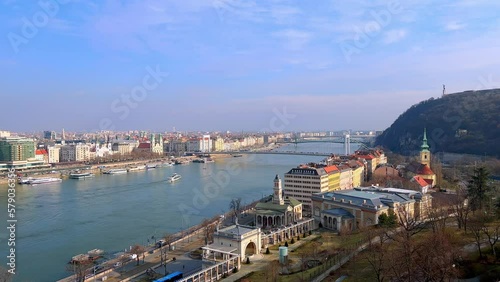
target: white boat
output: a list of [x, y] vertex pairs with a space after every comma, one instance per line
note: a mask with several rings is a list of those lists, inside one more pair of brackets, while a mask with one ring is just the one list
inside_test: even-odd
[[138, 171], [147, 169], [146, 168], [146, 166], [145, 165], [141, 165], [141, 166], [132, 167], [128, 168], [129, 173], [130, 172], [133, 171]]
[[72, 172], [74, 173], [70, 173], [69, 178], [74, 179], [82, 179], [94, 177], [94, 174], [90, 173]]
[[173, 175], [168, 178], [169, 183], [170, 182], [174, 182], [177, 181], [181, 179], [181, 176], [179, 174], [175, 173]]
[[18, 180], [18, 184], [30, 184], [31, 179], [32, 179], [31, 177], [25, 178], [19, 177]]
[[62, 182], [62, 179], [58, 178], [52, 178], [48, 177], [50, 178], [32, 178], [29, 182], [30, 185], [46, 184], [51, 183]]
[[146, 168], [149, 169], [157, 169], [155, 168], [159, 167], [159, 165], [155, 163], [156, 164], [150, 164], [146, 165]]
[[111, 169], [103, 173], [108, 174], [126, 174], [127, 172], [127, 170], [125, 169]]

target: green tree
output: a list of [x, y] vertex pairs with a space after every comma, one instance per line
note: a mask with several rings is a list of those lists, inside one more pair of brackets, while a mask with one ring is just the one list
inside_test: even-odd
[[397, 217], [395, 214], [392, 210], [389, 210], [388, 214], [384, 213], [379, 216], [379, 226], [384, 227], [389, 227], [387, 228], [396, 227]]
[[485, 167], [478, 167], [480, 168], [475, 168], [473, 174], [470, 179], [468, 185], [468, 195], [472, 209], [473, 211], [478, 210], [482, 210], [487, 203], [488, 195], [492, 188], [488, 185], [489, 173]]

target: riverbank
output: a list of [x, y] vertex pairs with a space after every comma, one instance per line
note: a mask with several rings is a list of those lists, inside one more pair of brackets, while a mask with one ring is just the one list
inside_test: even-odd
[[[184, 263], [189, 264], [183, 257], [189, 256], [189, 253], [205, 245], [207, 233], [207, 229], [211, 230], [209, 233], [214, 231], [219, 223], [224, 226], [233, 224], [234, 211], [229, 211], [223, 214], [215, 216], [185, 230], [163, 237], [156, 238], [159, 239], [168, 240], [166, 237], [170, 239], [164, 248], [168, 248], [167, 255], [168, 253], [166, 264], [174, 263], [179, 260], [183, 265], [183, 272], [189, 273], [199, 271], [199, 269], [191, 268], [184, 269]], [[158, 269], [161, 265], [161, 253], [162, 249], [158, 248], [154, 245], [144, 246], [144, 252], [138, 255], [142, 263], [135, 266], [135, 259], [126, 264], [121, 264], [124, 258], [117, 258], [104, 262], [100, 264], [101, 271], [94, 276], [90, 275], [85, 281], [93, 281], [93, 279], [101, 279], [105, 276], [107, 281], [144, 281], [140, 279], [147, 279], [147, 271], [153, 269]], [[260, 200], [252, 203], [241, 208], [239, 214], [242, 220], [247, 219], [244, 215], [252, 211]], [[74, 275], [58, 280], [58, 282], [66, 282], [75, 281], [76, 276]], [[118, 267], [116, 263], [120, 263]]]

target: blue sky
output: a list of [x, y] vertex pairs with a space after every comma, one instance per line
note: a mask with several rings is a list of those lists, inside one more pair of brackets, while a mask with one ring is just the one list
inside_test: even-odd
[[[3, 36], [0, 46], [1, 102], [0, 129], [17, 131], [58, 130], [90, 131], [104, 129], [126, 130], [130, 129], [171, 130], [174, 126], [180, 130], [259, 130], [272, 128], [283, 130], [385, 129], [408, 107], [422, 100], [440, 96], [443, 83], [449, 92], [500, 87], [500, 19], [498, 15], [500, 2], [479, 0], [430, 1], [426, 0], [391, 1], [368, 0], [336, 1], [292, 1], [280, 0], [258, 1], [225, 0], [123, 1], [47, 0], [36, 1], [0, 0], [0, 32]], [[279, 126], [270, 126], [279, 111], [289, 115]]]

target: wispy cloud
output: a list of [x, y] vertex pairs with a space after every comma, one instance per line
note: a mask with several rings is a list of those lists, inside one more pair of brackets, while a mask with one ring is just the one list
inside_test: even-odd
[[385, 33], [384, 34], [383, 42], [386, 44], [390, 44], [395, 43], [400, 41], [406, 37], [408, 32], [404, 29], [392, 29], [394, 30], [390, 30]]
[[293, 50], [299, 50], [303, 48], [304, 46], [308, 44], [311, 39], [312, 35], [310, 32], [294, 29], [285, 29], [287, 30], [283, 30], [273, 33], [273, 35], [283, 40], [286, 48]]
[[450, 31], [454, 31], [464, 29], [466, 26], [466, 24], [455, 21], [454, 21], [447, 23], [445, 26], [445, 30]]

